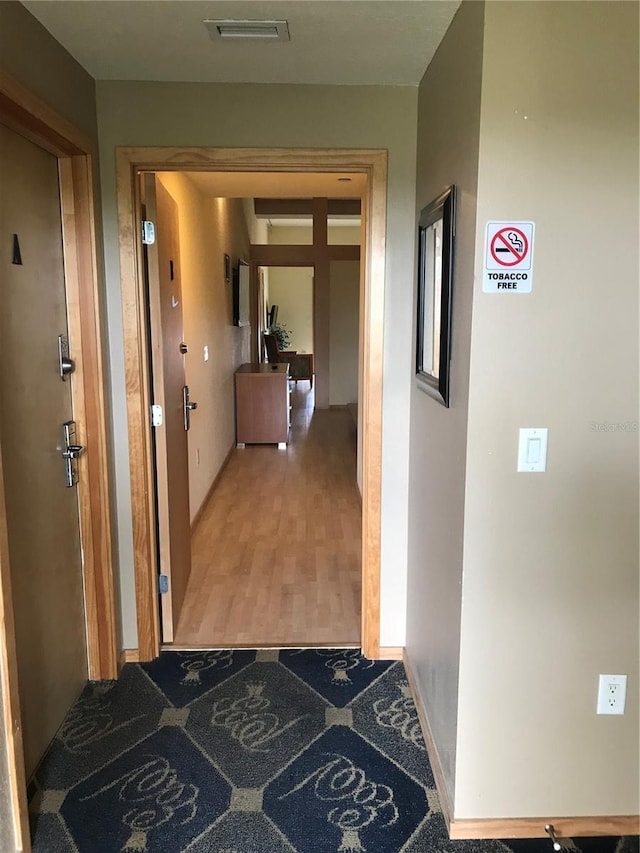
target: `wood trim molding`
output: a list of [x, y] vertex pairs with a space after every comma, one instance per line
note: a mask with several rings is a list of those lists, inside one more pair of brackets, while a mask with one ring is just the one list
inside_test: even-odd
[[321, 172], [350, 171], [367, 174], [368, 192], [362, 204], [362, 218], [366, 220], [367, 252], [364, 260], [363, 355], [363, 419], [366, 429], [363, 445], [363, 543], [362, 548], [363, 586], [361, 643], [364, 654], [371, 659], [379, 658], [380, 596], [380, 517], [381, 493], [383, 323], [386, 225], [387, 151], [373, 149], [280, 149], [165, 147], [121, 147], [116, 149], [116, 168], [121, 282], [129, 440], [138, 642], [141, 661], [157, 657], [160, 647], [156, 591], [155, 512], [153, 506], [153, 472], [150, 437], [145, 310], [145, 300], [141, 278], [141, 248], [136, 219], [139, 206], [137, 175], [142, 171], [197, 170], [204, 171]]
[[432, 734], [426, 711], [419, 694], [414, 670], [405, 649], [404, 665], [419, 719], [440, 802], [450, 839], [474, 839], [549, 838], [544, 828], [547, 824], [552, 824], [559, 839], [583, 836], [619, 836], [640, 834], [640, 815], [626, 816], [526, 817], [506, 818], [454, 818], [452, 801], [445, 783], [442, 767]]
[[[298, 198], [254, 198], [254, 211], [256, 216], [275, 218], [281, 217], [286, 218], [293, 216], [311, 216], [313, 211], [313, 204], [310, 199]], [[361, 202], [359, 198], [333, 198], [328, 200], [328, 215], [337, 216], [359, 217], [361, 212]]]
[[120, 656], [120, 668], [127, 663], [138, 663], [140, 659], [139, 649], [123, 649]]
[[360, 245], [326, 245], [320, 248], [314, 245], [282, 244], [251, 244], [251, 260], [261, 266], [313, 266], [319, 262], [340, 261], [360, 261]]
[[639, 835], [640, 831], [640, 816], [627, 816], [534, 817], [495, 819], [455, 819], [450, 822], [449, 833], [451, 839], [478, 839], [549, 838], [544, 828], [548, 823], [553, 826], [558, 839], [569, 839], [574, 837]]
[[404, 656], [404, 647], [380, 647], [379, 656], [380, 660], [403, 660]]
[[97, 285], [97, 262], [93, 208], [93, 180], [90, 157], [74, 156], [59, 161], [69, 335], [73, 352], [77, 354], [75, 372], [72, 377], [74, 396], [74, 414], [77, 421], [80, 441], [87, 449], [79, 461], [80, 482], [79, 510], [82, 539], [89, 675], [90, 679], [113, 679], [117, 676], [116, 596], [113, 572], [112, 532], [107, 429], [107, 410], [104, 379], [102, 313]]
[[7, 73], [0, 69], [0, 113], [5, 124], [57, 156], [81, 155], [94, 153], [95, 146], [89, 137], [57, 113], [47, 104], [15, 80]]
[[0, 632], [0, 680], [2, 699], [1, 713], [4, 733], [8, 772], [8, 782], [13, 822], [12, 838], [16, 850], [28, 853], [31, 849], [30, 840], [21, 715], [19, 696], [15, 635], [8, 542], [8, 535], [2, 464], [2, 458], [0, 454], [0, 624], [4, 628]]

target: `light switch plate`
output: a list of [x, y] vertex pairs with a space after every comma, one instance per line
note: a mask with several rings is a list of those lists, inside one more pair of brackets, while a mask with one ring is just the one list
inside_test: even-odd
[[517, 472], [546, 472], [546, 466], [548, 435], [548, 428], [521, 428], [519, 432], [519, 442]]

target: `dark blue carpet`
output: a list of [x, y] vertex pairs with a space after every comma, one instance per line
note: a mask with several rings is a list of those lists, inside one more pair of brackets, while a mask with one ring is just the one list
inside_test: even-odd
[[[89, 684], [69, 715], [30, 787], [34, 853], [308, 853], [552, 853], [549, 840], [487, 841], [449, 841], [419, 725], [402, 664], [369, 661], [354, 650], [319, 650], [169, 652], [150, 664], [127, 664], [116, 683]], [[639, 853], [638, 837], [579, 839], [565, 848], [583, 853]]]

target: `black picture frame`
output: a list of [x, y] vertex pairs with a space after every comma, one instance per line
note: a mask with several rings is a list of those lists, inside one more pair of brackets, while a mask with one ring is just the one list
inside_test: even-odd
[[224, 253], [224, 279], [225, 283], [231, 283], [231, 263], [229, 254]]
[[454, 249], [455, 233], [455, 186], [451, 185], [443, 193], [422, 209], [418, 227], [418, 273], [417, 292], [416, 381], [419, 388], [445, 406], [449, 408], [450, 382], [451, 332]]

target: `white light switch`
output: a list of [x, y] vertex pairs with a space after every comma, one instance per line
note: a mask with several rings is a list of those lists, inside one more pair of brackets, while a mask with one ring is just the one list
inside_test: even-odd
[[538, 463], [540, 459], [540, 439], [536, 438], [530, 438], [527, 443], [527, 464], [533, 464]]
[[521, 428], [519, 432], [519, 443], [517, 472], [542, 472], [546, 471], [546, 464], [548, 433], [548, 428]]

